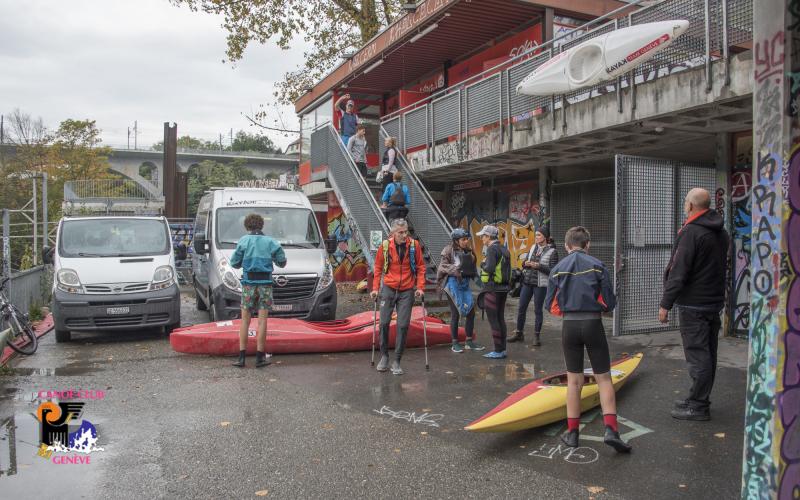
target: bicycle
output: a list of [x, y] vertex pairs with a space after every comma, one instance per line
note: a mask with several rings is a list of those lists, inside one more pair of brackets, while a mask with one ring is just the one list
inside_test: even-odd
[[[10, 278], [4, 278], [0, 283], [0, 332], [10, 329], [12, 334], [7, 338], [6, 343], [15, 351], [20, 354], [29, 355], [33, 354], [38, 348], [38, 339], [26, 314], [22, 313], [8, 298], [5, 292], [7, 283]], [[27, 338], [27, 342], [20, 342], [20, 340]]]

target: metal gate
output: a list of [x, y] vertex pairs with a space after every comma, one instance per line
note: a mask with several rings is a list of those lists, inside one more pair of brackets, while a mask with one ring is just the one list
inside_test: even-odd
[[602, 261], [613, 274], [614, 254], [614, 178], [601, 178], [592, 180], [552, 184], [550, 207], [551, 218], [550, 231], [560, 256], [564, 255], [564, 238], [566, 231], [572, 227], [580, 225], [589, 230], [591, 237], [590, 253]]
[[614, 316], [614, 335], [624, 335], [667, 331], [677, 329], [677, 314], [671, 313], [669, 325], [658, 322], [658, 311], [663, 289], [663, 273], [669, 261], [672, 246], [677, 232], [684, 220], [683, 202], [687, 192], [694, 187], [702, 187], [712, 193], [712, 209], [714, 209], [714, 197], [716, 180], [714, 166], [661, 159], [617, 155], [615, 159], [616, 169], [616, 189], [615, 286], [618, 304]]

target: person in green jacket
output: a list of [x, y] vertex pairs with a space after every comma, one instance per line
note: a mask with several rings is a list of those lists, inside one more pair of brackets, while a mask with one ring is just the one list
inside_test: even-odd
[[241, 321], [239, 336], [240, 351], [238, 360], [233, 366], [244, 367], [249, 325], [251, 318], [251, 310], [258, 309], [257, 346], [256, 367], [266, 366], [269, 362], [266, 357], [265, 347], [268, 310], [272, 305], [272, 279], [273, 263], [284, 268], [287, 262], [283, 248], [277, 241], [263, 234], [264, 221], [262, 216], [254, 213], [245, 217], [244, 226], [249, 233], [239, 240], [230, 263], [233, 268], [242, 268]]

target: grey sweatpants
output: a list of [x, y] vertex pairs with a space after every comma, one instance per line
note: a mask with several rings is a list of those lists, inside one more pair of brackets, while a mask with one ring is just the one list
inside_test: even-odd
[[399, 361], [404, 351], [407, 332], [409, 327], [411, 314], [414, 302], [414, 288], [402, 291], [395, 290], [387, 286], [383, 286], [380, 295], [380, 350], [382, 355], [388, 356], [389, 344], [389, 333], [393, 310], [397, 308], [397, 333], [395, 345], [395, 357]]

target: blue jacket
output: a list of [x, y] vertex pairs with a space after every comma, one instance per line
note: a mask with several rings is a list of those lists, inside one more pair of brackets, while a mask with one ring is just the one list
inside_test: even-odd
[[[390, 201], [392, 196], [397, 188], [398, 183], [393, 182], [387, 186], [383, 195], [382, 200], [385, 203], [391, 205]], [[401, 184], [403, 193], [405, 197], [405, 205], [408, 206], [411, 204], [410, 194], [408, 188], [405, 184]]]
[[614, 309], [616, 305], [616, 299], [611, 281], [608, 272], [602, 262], [580, 250], [572, 252], [552, 268], [548, 282], [548, 289], [544, 305], [554, 314], [559, 315], [564, 312], [608, 312]]
[[258, 232], [252, 232], [239, 240], [230, 262], [233, 268], [242, 268], [244, 273], [240, 283], [250, 285], [272, 285], [272, 279], [273, 263], [284, 268], [287, 262], [283, 248], [277, 241]]

